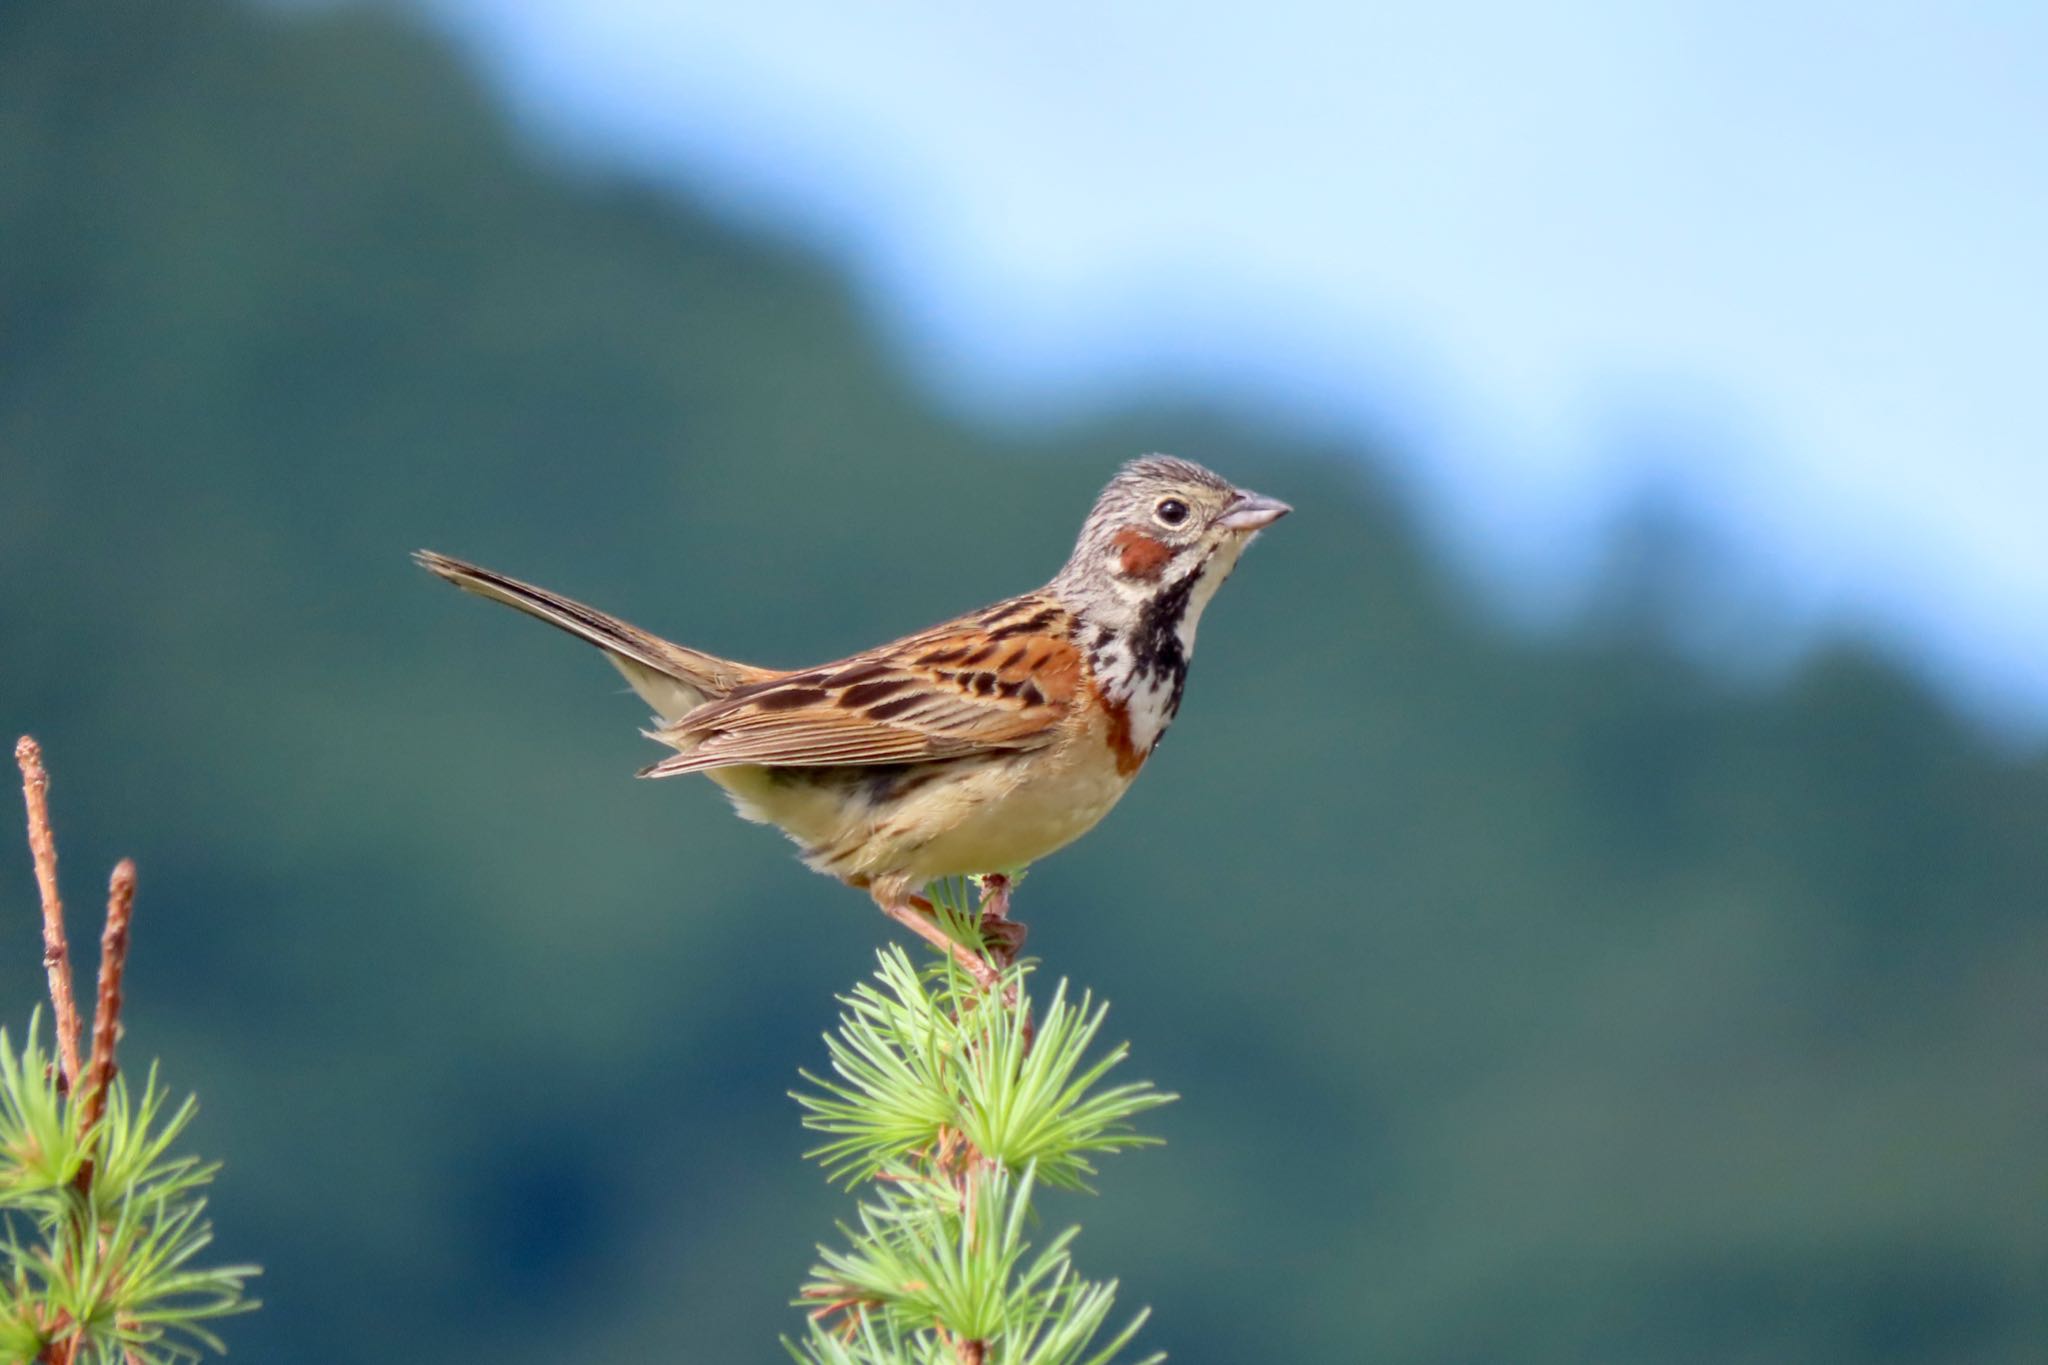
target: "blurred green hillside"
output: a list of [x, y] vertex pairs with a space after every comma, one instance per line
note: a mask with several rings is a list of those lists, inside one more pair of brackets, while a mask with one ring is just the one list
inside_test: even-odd
[[[1432, 559], [1366, 450], [1312, 449], [1245, 419], [1179, 408], [1030, 436], [963, 427], [905, 381], [856, 296], [815, 258], [740, 234], [675, 198], [538, 154], [443, 47], [381, 11], [15, 0], [0, 6], [0, 730], [43, 738], [77, 928], [114, 856], [141, 863], [127, 1056], [160, 1055], [206, 1105], [194, 1143], [228, 1162], [216, 1207], [225, 1258], [263, 1261], [265, 1312], [228, 1329], [238, 1359], [286, 1361], [774, 1360], [790, 1294], [842, 1202], [807, 1166], [788, 1086], [886, 926], [863, 900], [799, 868], [774, 834], [733, 821], [708, 783], [636, 784], [642, 710], [594, 655], [538, 626], [446, 591], [406, 562], [424, 544], [536, 579], [703, 647], [775, 664], [828, 658], [1043, 580], [1114, 463], [1149, 448], [1187, 454], [1296, 504], [1214, 606], [1179, 726], [1132, 796], [1096, 834], [1035, 872], [1019, 903], [1048, 966], [1111, 996], [1138, 1070], [1188, 1097], [1162, 1117], [1168, 1148], [1114, 1162], [1099, 1198], [1054, 1207], [1089, 1224], [1082, 1264], [1158, 1310], [1147, 1340], [1182, 1362], [2038, 1362], [2048, 1358], [2048, 763], [1997, 756], [1898, 671], [1849, 646], [1825, 649], [1774, 691], [1751, 693], [1685, 664], [1657, 624], [1626, 616], [1543, 641], [1502, 636]], [[20, 1023], [42, 991], [31, 875], [19, 839], [0, 836], [0, 1016]]]

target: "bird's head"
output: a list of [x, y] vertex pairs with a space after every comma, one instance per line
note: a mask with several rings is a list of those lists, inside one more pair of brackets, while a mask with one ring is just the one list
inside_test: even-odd
[[1195, 619], [1255, 535], [1291, 510], [1286, 504], [1238, 487], [1202, 466], [1170, 456], [1151, 455], [1127, 463], [1102, 491], [1086, 521], [1072, 556], [1052, 587], [1086, 617], [1118, 628], [1134, 622], [1148, 604], [1163, 599], [1185, 602], [1184, 628], [1191, 641]]

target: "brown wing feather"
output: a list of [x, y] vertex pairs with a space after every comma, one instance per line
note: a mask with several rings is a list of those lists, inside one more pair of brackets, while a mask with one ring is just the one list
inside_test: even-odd
[[734, 765], [799, 766], [886, 764], [931, 761], [990, 751], [1027, 749], [1048, 742], [1081, 688], [1081, 654], [1071, 639], [1072, 617], [1050, 597], [1033, 593], [847, 659], [749, 685], [694, 710], [654, 735], [682, 751], [644, 771], [644, 776], [664, 776]]

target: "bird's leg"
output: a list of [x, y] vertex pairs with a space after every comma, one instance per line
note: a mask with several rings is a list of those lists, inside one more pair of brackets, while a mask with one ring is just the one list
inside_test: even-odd
[[874, 887], [872, 896], [885, 914], [934, 946], [949, 953], [962, 968], [967, 971], [984, 991], [994, 991], [1000, 980], [998, 971], [971, 949], [953, 940], [939, 923], [933, 906], [927, 898], [890, 887], [885, 883]]
[[[1014, 883], [1007, 874], [991, 873], [976, 878], [982, 896], [978, 928], [984, 943], [998, 964], [1005, 969], [1014, 964], [1028, 932], [1026, 924], [1008, 918], [1009, 901]], [[1027, 1051], [1035, 1040], [1035, 1027], [1027, 1010], [1022, 1019], [1023, 1042]], [[1018, 1002], [1014, 989], [1006, 987], [1003, 998], [1006, 1006], [1014, 1008]]]
[[1006, 874], [990, 873], [977, 878], [981, 895], [979, 928], [984, 940], [1000, 964], [1006, 967], [1014, 963], [1028, 933], [1027, 925], [1007, 918], [1012, 882]]

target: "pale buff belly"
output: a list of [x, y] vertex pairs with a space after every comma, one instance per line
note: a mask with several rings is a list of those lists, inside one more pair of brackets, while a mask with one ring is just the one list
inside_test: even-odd
[[782, 828], [802, 848], [805, 863], [832, 876], [861, 880], [895, 877], [913, 887], [940, 877], [1017, 869], [1064, 846], [1094, 826], [1129, 787], [1130, 776], [1119, 772], [1107, 745], [1082, 741], [1022, 755], [955, 760], [947, 763], [889, 768], [770, 769], [750, 766], [713, 770], [707, 774], [727, 790], [743, 817]]

